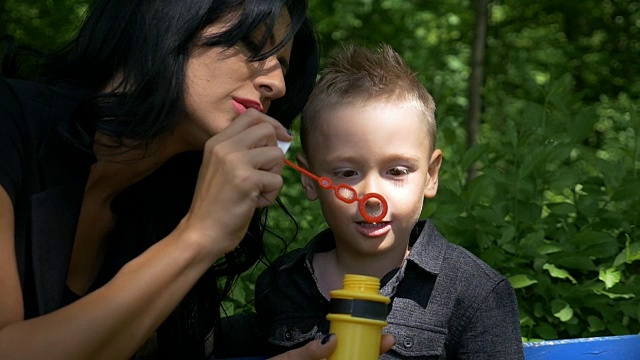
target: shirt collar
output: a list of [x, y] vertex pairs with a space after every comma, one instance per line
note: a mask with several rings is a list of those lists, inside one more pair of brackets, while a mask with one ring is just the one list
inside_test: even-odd
[[411, 249], [408, 260], [413, 262], [423, 269], [433, 274], [439, 274], [442, 266], [446, 245], [446, 241], [429, 220], [420, 220], [414, 228], [411, 235], [410, 242]]
[[[411, 250], [407, 260], [411, 261], [426, 271], [435, 274], [439, 274], [442, 266], [446, 245], [446, 241], [443, 237], [437, 230], [430, 220], [425, 219], [418, 222], [414, 227], [410, 236], [410, 243]], [[283, 267], [287, 268], [300, 261], [304, 261], [305, 266], [309, 269], [313, 269], [312, 264], [314, 253], [330, 251], [335, 248], [335, 238], [331, 229], [325, 229], [312, 238], [308, 245], [293, 258]]]

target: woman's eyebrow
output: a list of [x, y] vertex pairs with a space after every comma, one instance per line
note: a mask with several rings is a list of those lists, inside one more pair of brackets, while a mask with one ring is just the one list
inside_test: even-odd
[[286, 58], [282, 57], [280, 58], [278, 58], [278, 60], [280, 63], [284, 71], [285, 75], [288, 73], [289, 67], [289, 62]]
[[[285, 76], [289, 69], [289, 62], [286, 58], [282, 57], [278, 57], [278, 60], [280, 64], [284, 70], [285, 74]], [[269, 39], [270, 43], [275, 45], [277, 44], [275, 34], [274, 32], [271, 32]]]

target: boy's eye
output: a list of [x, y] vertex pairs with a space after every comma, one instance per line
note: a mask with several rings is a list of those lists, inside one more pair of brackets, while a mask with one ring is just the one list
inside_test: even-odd
[[409, 169], [405, 168], [397, 167], [393, 168], [392, 167], [389, 171], [390, 175], [395, 176], [401, 176], [409, 174]]
[[335, 176], [339, 177], [346, 178], [352, 177], [357, 175], [357, 172], [354, 170], [346, 169], [348, 170], [339, 170], [334, 172]]

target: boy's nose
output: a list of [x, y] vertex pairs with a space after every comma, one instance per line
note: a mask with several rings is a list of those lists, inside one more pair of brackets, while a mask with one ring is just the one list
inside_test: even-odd
[[357, 189], [360, 201], [359, 202], [359, 211], [364, 220], [370, 222], [377, 222], [383, 220], [387, 213], [388, 207], [387, 201], [379, 190], [383, 187], [382, 180], [375, 174], [371, 174], [365, 177]]
[[375, 193], [367, 193], [360, 199], [359, 204], [359, 211], [364, 220], [368, 222], [375, 223], [384, 220], [388, 210], [388, 205], [386, 200], [381, 194]]
[[365, 200], [365, 212], [371, 217], [379, 217], [382, 213], [384, 209], [384, 205], [383, 204], [378, 198], [374, 197], [370, 197]]

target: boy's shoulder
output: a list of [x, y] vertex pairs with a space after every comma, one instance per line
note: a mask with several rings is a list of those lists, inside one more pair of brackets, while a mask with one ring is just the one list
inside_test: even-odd
[[499, 281], [503, 280], [505, 277], [477, 256], [465, 248], [459, 245], [447, 242], [451, 253], [451, 259], [459, 258], [460, 262], [454, 262], [450, 265], [460, 267], [462, 271], [479, 276], [487, 278], [488, 280]]
[[421, 232], [412, 250], [413, 256], [410, 255], [419, 265], [428, 271], [435, 274], [446, 273], [454, 273], [464, 277], [472, 277], [489, 282], [496, 283], [504, 280], [506, 278], [494, 269], [484, 261], [470, 251], [463, 247], [449, 241], [438, 231], [433, 223], [427, 219], [419, 223]]

